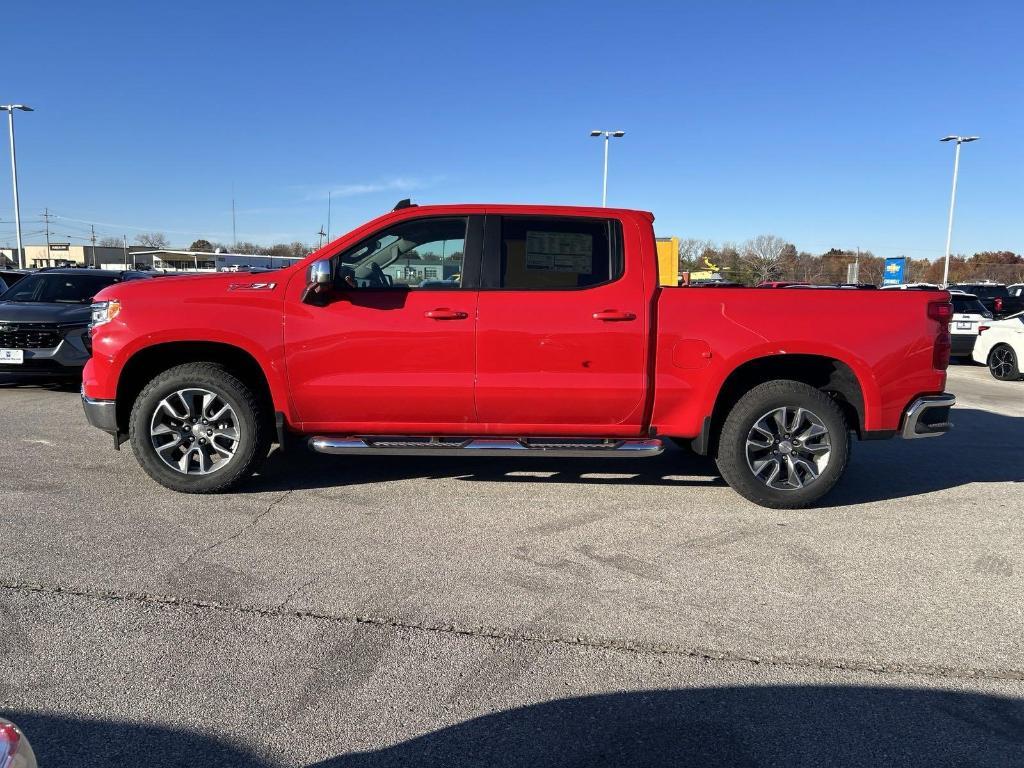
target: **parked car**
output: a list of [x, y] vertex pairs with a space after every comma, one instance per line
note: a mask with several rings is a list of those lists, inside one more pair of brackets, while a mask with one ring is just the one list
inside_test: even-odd
[[108, 286], [141, 276], [146, 273], [107, 271], [90, 269], [57, 268], [42, 270], [29, 274], [0, 296], [0, 373], [62, 375], [79, 373], [89, 357], [88, 327], [91, 316], [90, 305], [94, 296]]
[[986, 322], [989, 327], [982, 333], [975, 345], [972, 357], [977, 362], [987, 365], [993, 377], [1000, 380], [1013, 381], [1021, 379], [1024, 375], [1024, 311], [1010, 317]]
[[966, 293], [975, 295], [995, 318], [1000, 318], [1024, 311], [1024, 296], [1013, 296], [1005, 285], [994, 283], [971, 283], [951, 285], [950, 290], [961, 290]]
[[29, 741], [20, 728], [10, 721], [0, 717], [0, 768], [36, 768], [37, 762]]
[[[326, 454], [401, 455], [640, 457], [660, 454], [669, 440], [682, 441], [698, 453], [713, 455], [725, 480], [747, 499], [769, 507], [794, 508], [812, 504], [833, 487], [847, 464], [850, 433], [866, 438], [935, 436], [948, 431], [953, 396], [944, 392], [950, 349], [951, 299], [946, 291], [769, 290], [740, 287], [660, 287], [651, 213], [619, 209], [507, 205], [402, 206], [276, 273], [209, 275], [121, 284], [102, 290], [93, 306], [94, 352], [83, 373], [83, 404], [89, 422], [114, 436], [114, 446], [130, 438], [138, 461], [154, 480], [173, 490], [195, 493], [221, 492], [246, 478], [275, 441], [289, 449], [298, 442]], [[399, 269], [405, 262], [432, 263], [443, 252], [459, 276], [457, 285], [421, 287], [434, 271]]]
[[987, 328], [988, 321], [992, 320], [992, 315], [974, 295], [950, 290], [953, 307], [953, 316], [950, 326], [952, 342], [951, 356], [956, 357], [971, 357], [976, 341], [983, 329]]
[[1010, 295], [1016, 297], [1024, 297], [1024, 283], [1020, 283], [1007, 286], [1007, 289]]

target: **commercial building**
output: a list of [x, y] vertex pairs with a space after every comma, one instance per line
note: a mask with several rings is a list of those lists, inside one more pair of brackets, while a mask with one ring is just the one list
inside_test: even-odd
[[253, 254], [244, 254], [164, 249], [142, 249], [132, 254], [136, 265], [160, 271], [178, 271], [201, 272], [232, 271], [245, 268], [260, 268], [275, 269], [287, 266], [304, 257], [290, 257]]
[[[24, 266], [28, 268], [59, 267], [63, 266], [90, 267], [108, 264], [116, 264], [123, 267], [126, 263], [130, 265], [132, 251], [146, 250], [141, 246], [129, 246], [127, 251], [122, 247], [93, 246], [89, 244], [82, 245], [63, 242], [52, 242], [48, 244], [22, 246], [25, 257]], [[0, 248], [0, 265], [9, 268], [18, 268], [17, 249], [12, 247]]]
[[[129, 269], [136, 268], [166, 271], [223, 271], [249, 267], [277, 268], [293, 263], [297, 258], [288, 257], [163, 249], [154, 249], [146, 246], [110, 247], [61, 243], [52, 243], [48, 245], [27, 245], [22, 248], [26, 257], [25, 266], [30, 269], [49, 267], [94, 267], [106, 269]], [[18, 264], [16, 248], [0, 248], [0, 267], [16, 268]]]

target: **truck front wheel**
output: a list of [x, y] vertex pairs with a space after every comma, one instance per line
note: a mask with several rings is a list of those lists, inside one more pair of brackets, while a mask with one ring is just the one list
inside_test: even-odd
[[790, 380], [774, 380], [756, 386], [740, 398], [728, 414], [723, 425], [718, 444], [717, 465], [725, 481], [745, 498], [759, 505], [772, 508], [799, 508], [812, 504], [832, 489], [844, 470], [849, 452], [849, 429], [842, 411], [830, 396], [804, 383]]
[[136, 457], [147, 474], [167, 488], [185, 493], [211, 493], [226, 490], [248, 476], [267, 452], [269, 437], [258, 398], [246, 384], [222, 366], [204, 362], [178, 365], [159, 374], [144, 388], [135, 401], [130, 418], [130, 438]]

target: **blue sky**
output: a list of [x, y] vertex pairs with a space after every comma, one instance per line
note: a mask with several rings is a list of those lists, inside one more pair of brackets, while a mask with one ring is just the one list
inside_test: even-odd
[[[240, 241], [312, 240], [326, 220], [326, 192], [334, 191], [332, 234], [339, 234], [409, 196], [420, 202], [600, 203], [601, 143], [587, 134], [593, 127], [628, 131], [612, 145], [608, 204], [654, 210], [658, 234], [737, 241], [769, 231], [815, 253], [834, 246], [929, 258], [943, 253], [953, 148], [936, 140], [947, 133], [980, 134], [984, 139], [963, 148], [954, 251], [1024, 248], [1024, 3], [867, 2], [463, 3], [252, 2], [94, 3], [47, 2], [5, 6], [0, 102], [27, 102], [38, 111], [16, 117], [24, 231], [36, 232], [44, 206], [56, 213], [55, 236], [85, 234], [91, 221], [102, 235], [159, 230], [181, 245], [199, 236], [230, 242], [233, 187]], [[0, 170], [0, 244], [14, 237], [6, 150]]]

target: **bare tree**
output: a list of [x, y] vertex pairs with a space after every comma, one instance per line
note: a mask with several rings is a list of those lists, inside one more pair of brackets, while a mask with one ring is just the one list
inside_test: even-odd
[[776, 279], [781, 273], [783, 255], [787, 249], [786, 241], [774, 235], [760, 235], [745, 242], [741, 251], [741, 263], [755, 284]]
[[123, 242], [121, 238], [115, 237], [105, 237], [97, 240], [97, 245], [101, 247], [115, 247], [119, 248], [123, 246]]
[[136, 243], [147, 247], [156, 249], [167, 248], [169, 245], [169, 241], [163, 233], [156, 232], [152, 233], [147, 233], [143, 232], [136, 235], [135, 239]]
[[703, 242], [698, 239], [690, 238], [680, 240], [678, 249], [679, 265], [681, 271], [685, 271], [692, 270], [703, 250]]

